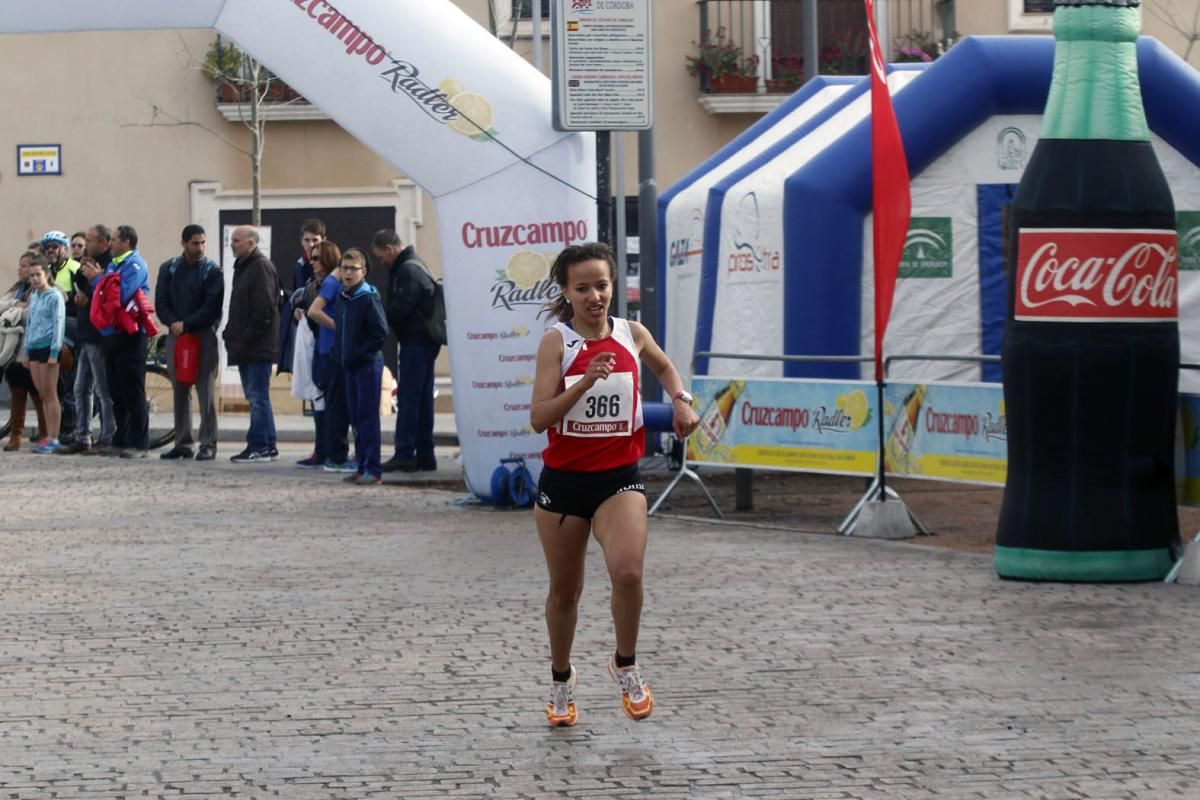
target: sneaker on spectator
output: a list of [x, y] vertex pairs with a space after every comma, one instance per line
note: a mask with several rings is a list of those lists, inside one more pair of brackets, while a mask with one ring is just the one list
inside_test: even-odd
[[95, 454], [98, 455], [108, 457], [119, 457], [120, 449], [115, 447], [110, 444], [104, 444], [102, 443], [94, 449]]
[[267, 451], [267, 455], [269, 460], [273, 461], [278, 460], [279, 456], [279, 452], [276, 446], [271, 446]]
[[91, 449], [91, 445], [77, 440], [62, 447], [59, 453], [65, 455], [81, 454]]
[[342, 479], [344, 483], [352, 484], [356, 484], [361, 476], [357, 472], [353, 474], [348, 474]]
[[131, 448], [120, 450], [119, 457], [123, 459], [142, 459], [148, 457], [148, 451], [143, 449]]
[[308, 457], [297, 461], [295, 466], [305, 469], [313, 469], [320, 468], [324, 462], [314, 453]]
[[357, 464], [353, 461], [347, 461], [339, 463], [334, 463], [331, 459], [326, 459], [322, 469], [327, 472], [340, 473], [357, 473]]
[[360, 486], [372, 486], [382, 484], [382, 478], [378, 475], [372, 475], [368, 473], [364, 473], [356, 475], [355, 485]]
[[577, 710], [573, 698], [573, 692], [578, 680], [577, 672], [572, 664], [570, 671], [570, 678], [566, 681], [552, 681], [552, 689], [550, 699], [546, 709], [547, 719], [550, 725], [566, 727], [573, 726], [577, 720]]
[[159, 458], [163, 460], [170, 460], [193, 459], [193, 453], [191, 449], [187, 447], [177, 446], [160, 454]]
[[608, 665], [608, 671], [613, 680], [620, 685], [622, 692], [622, 704], [624, 712], [630, 719], [639, 720], [648, 717], [653, 709], [653, 700], [650, 688], [641, 676], [639, 668], [636, 664], [627, 667], [617, 668], [614, 654]]
[[269, 449], [257, 450], [248, 447], [241, 452], [231, 457], [231, 462], [238, 463], [267, 462], [273, 460]]
[[37, 454], [53, 454], [58, 453], [62, 450], [62, 446], [58, 439], [44, 439], [38, 446], [34, 448], [33, 452]]
[[208, 445], [201, 445], [197, 452], [195, 459], [197, 461], [203, 461], [214, 460], [216, 453], [216, 448]]

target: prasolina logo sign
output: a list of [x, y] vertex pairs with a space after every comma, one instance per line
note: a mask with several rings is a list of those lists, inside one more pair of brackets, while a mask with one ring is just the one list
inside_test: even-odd
[[1180, 211], [1177, 218], [1178, 243], [1179, 247], [1178, 266], [1180, 271], [1200, 271], [1200, 211]]
[[950, 217], [912, 217], [899, 267], [899, 278], [948, 278], [952, 276], [953, 243], [952, 238], [952, 225]]

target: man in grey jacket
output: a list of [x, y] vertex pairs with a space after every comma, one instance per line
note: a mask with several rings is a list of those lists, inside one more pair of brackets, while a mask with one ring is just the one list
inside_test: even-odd
[[221, 268], [205, 255], [206, 233], [201, 225], [189, 224], [182, 231], [182, 253], [160, 265], [156, 284], [155, 303], [158, 318], [168, 327], [167, 352], [168, 372], [173, 386], [175, 441], [174, 448], [159, 455], [164, 460], [193, 459], [193, 443], [191, 412], [191, 386], [180, 383], [177, 378], [175, 352], [180, 337], [187, 333], [198, 338], [200, 346], [196, 390], [200, 410], [199, 447], [194, 460], [202, 461], [215, 459], [217, 443], [216, 381], [219, 365], [218, 344], [216, 334], [222, 316], [224, 295], [224, 278]]
[[246, 449], [231, 458], [234, 463], [278, 460], [276, 429], [270, 399], [271, 368], [279, 345], [279, 282], [275, 266], [258, 248], [259, 234], [252, 226], [239, 226], [231, 233], [231, 246], [235, 259], [227, 324], [223, 332], [229, 365], [238, 367], [243, 391], [250, 405], [250, 417]]

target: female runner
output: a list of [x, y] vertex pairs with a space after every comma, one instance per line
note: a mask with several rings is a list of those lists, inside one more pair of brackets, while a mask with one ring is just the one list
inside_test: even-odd
[[644, 359], [673, 400], [673, 425], [676, 436], [683, 440], [699, 423], [679, 374], [643, 325], [609, 316], [616, 266], [611, 248], [596, 242], [564, 248], [555, 261], [551, 274], [563, 293], [546, 308], [558, 321], [548, 329], [539, 345], [531, 409], [532, 428], [549, 433], [534, 516], [551, 579], [545, 607], [552, 661], [552, 691], [546, 714], [551, 726], [571, 726], [578, 720], [572, 692], [578, 677], [570, 659], [584, 577], [584, 562], [589, 536], [594, 534], [603, 551], [612, 587], [611, 606], [617, 647], [608, 664], [608, 672], [621, 689], [623, 710], [634, 721], [651, 715], [654, 700], [635, 659], [643, 595], [642, 575], [647, 536], [647, 502], [637, 464], [645, 449], [639, 381], [640, 359]]

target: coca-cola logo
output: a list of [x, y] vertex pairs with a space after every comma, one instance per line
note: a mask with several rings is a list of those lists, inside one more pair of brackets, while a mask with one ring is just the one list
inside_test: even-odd
[[1023, 229], [1019, 232], [1017, 282], [1014, 300], [1014, 319], [1035, 321], [1108, 322], [1128, 321], [1139, 322], [1176, 320], [1178, 316], [1178, 257], [1176, 232], [1170, 230], [1112, 229]]

